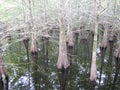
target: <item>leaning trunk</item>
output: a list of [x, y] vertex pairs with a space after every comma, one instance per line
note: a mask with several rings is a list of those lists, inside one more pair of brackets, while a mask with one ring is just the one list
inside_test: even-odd
[[90, 79], [91, 81], [95, 81], [96, 79], [96, 56], [97, 42], [97, 36], [98, 24], [95, 25], [94, 37], [93, 46], [92, 59], [91, 68]]

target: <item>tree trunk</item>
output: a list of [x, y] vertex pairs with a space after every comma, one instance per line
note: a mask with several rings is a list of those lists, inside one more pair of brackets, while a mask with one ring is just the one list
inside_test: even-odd
[[33, 76], [33, 81], [35, 89], [36, 90], [40, 90], [39, 82], [39, 78], [38, 74], [39, 76], [38, 67], [38, 56], [37, 43], [37, 37], [36, 30], [33, 28], [35, 28], [34, 26], [33, 13], [34, 8], [33, 10], [34, 2], [33, 0], [28, 0], [29, 4], [29, 13], [30, 17], [29, 15], [30, 19], [30, 30], [32, 33], [31, 38], [32, 36], [31, 45], [31, 53], [34, 65], [33, 63], [33, 73], [34, 71]]
[[71, 25], [68, 25], [67, 36], [67, 47], [68, 59], [70, 61], [70, 65], [72, 65], [72, 60], [73, 48], [74, 44], [73, 41], [73, 37], [72, 30], [70, 26]]
[[111, 90], [115, 90], [115, 85], [118, 78], [118, 76], [120, 68], [120, 44], [119, 47], [115, 57], [115, 69], [116, 69], [114, 78], [112, 88]]
[[[116, 37], [115, 32], [113, 29], [110, 33], [109, 42], [109, 56], [108, 63], [107, 67], [110, 67], [106, 70], [108, 70], [107, 75], [107, 82], [112, 83], [111, 81], [112, 67], [113, 59], [114, 55], [113, 52], [114, 54], [114, 49], [115, 49], [114, 45], [116, 41]], [[111, 86], [108, 87], [111, 88]]]
[[100, 48], [101, 56], [101, 63], [100, 72], [99, 81], [99, 85], [100, 87], [101, 77], [102, 71], [104, 66], [104, 62], [105, 54], [107, 46], [107, 29], [105, 29], [104, 32], [103, 37]]
[[0, 54], [0, 90], [8, 90], [8, 84], [9, 80], [6, 70], [5, 66], [3, 62], [3, 58]]
[[60, 24], [60, 28], [59, 43], [59, 54], [57, 63], [57, 67], [59, 71], [60, 86], [62, 88], [59, 90], [65, 90], [66, 82], [67, 82], [67, 78], [68, 72], [67, 74], [68, 70], [69, 66], [70, 66], [70, 62], [68, 60], [67, 53], [66, 38], [65, 31], [63, 23], [63, 19], [62, 18]]
[[30, 64], [29, 55], [29, 39], [25, 33], [25, 35], [23, 40], [23, 44], [24, 43], [27, 55], [27, 64], [28, 74], [28, 78], [29, 82], [28, 83], [30, 87], [30, 71], [29, 62]]
[[59, 42], [59, 54], [57, 64], [57, 68], [59, 69], [63, 69], [61, 68], [67, 69], [70, 65], [69, 60], [68, 62], [67, 51], [66, 40], [66, 36], [64, 27], [63, 23], [63, 19], [61, 19], [60, 25], [60, 29]]
[[69, 48], [73, 48], [74, 44], [73, 42], [73, 38], [72, 29], [70, 28], [72, 28], [70, 24], [68, 24], [67, 35], [67, 45]]
[[63, 2], [64, 4], [64, 0], [62, 0], [60, 1], [61, 13], [59, 21], [60, 26], [59, 41], [59, 53], [57, 62], [57, 66], [59, 74], [58, 73], [59, 77], [60, 85], [60, 90], [65, 90], [67, 81], [68, 73], [68, 69], [70, 65], [70, 62], [68, 61], [67, 50], [66, 39], [66, 35], [64, 23], [64, 7], [63, 9], [64, 5]]
[[105, 28], [102, 40], [100, 48], [107, 48], [107, 29]]
[[[94, 82], [96, 81], [96, 54], [97, 46], [97, 42], [98, 28], [98, 20], [99, 16], [98, 9], [99, 4], [98, 6], [99, 2], [99, 0], [95, 0], [96, 7], [95, 5], [96, 9], [96, 11], [95, 15], [96, 13], [95, 24], [94, 37], [93, 41], [94, 39], [93, 44], [92, 58], [91, 66], [90, 79], [91, 82]], [[93, 84], [95, 83], [91, 83]], [[93, 86], [95, 85], [91, 85]]]

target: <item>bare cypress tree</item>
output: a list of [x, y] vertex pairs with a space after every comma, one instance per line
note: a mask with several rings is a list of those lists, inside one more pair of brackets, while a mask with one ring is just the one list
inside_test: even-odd
[[[30, 87], [30, 71], [29, 62], [30, 64], [29, 55], [29, 40], [28, 35], [26, 30], [25, 32], [25, 29], [27, 29], [25, 25], [24, 30], [24, 34], [23, 41], [26, 51], [27, 57], [27, 62], [28, 76], [28, 84]], [[26, 1], [22, 0], [22, 9], [23, 15], [23, 19], [24, 25], [26, 22], [26, 18], [25, 8], [24, 4], [25, 6], [25, 2]]]
[[38, 74], [39, 76], [38, 71], [38, 54], [37, 43], [37, 39], [35, 27], [34, 23], [33, 14], [34, 10], [33, 12], [34, 8], [33, 10], [34, 6], [34, 1], [32, 0], [28, 0], [29, 4], [29, 8], [30, 22], [30, 29], [32, 33], [32, 34], [31, 38], [32, 36], [31, 43], [31, 53], [34, 65], [33, 63], [33, 69], [34, 73], [33, 74], [33, 79], [34, 83], [33, 81], [35, 88], [35, 90], [40, 90], [39, 82], [39, 78]]
[[[113, 28], [110, 32], [109, 41], [109, 57], [107, 67], [109, 67], [107, 73], [107, 82], [111, 82], [111, 78], [112, 70], [111, 72], [112, 68], [112, 67], [114, 56], [115, 43], [117, 39], [116, 34], [116, 32]], [[111, 88], [111, 86], [108, 87]]]
[[97, 40], [98, 32], [98, 25], [99, 15], [98, 11], [99, 7], [98, 3], [99, 5], [99, 0], [95, 0], [95, 9], [96, 7], [95, 14], [95, 28], [94, 33], [94, 37], [93, 41], [94, 39], [93, 44], [92, 57], [91, 68], [90, 75], [90, 79], [92, 88], [90, 89], [94, 90], [94, 88], [96, 80], [96, 54], [97, 46], [97, 42], [98, 38]]
[[61, 0], [60, 3], [61, 12], [59, 13], [61, 13], [59, 21], [59, 29], [60, 27], [59, 36], [59, 53], [57, 62], [57, 66], [59, 73], [60, 88], [60, 90], [65, 90], [67, 82], [68, 69], [70, 65], [70, 62], [68, 60], [67, 51], [66, 38], [66, 34], [64, 22], [64, 0]]
[[109, 29], [105, 27], [105, 28], [102, 40], [100, 48], [101, 56], [101, 64], [100, 71], [99, 82], [99, 86], [101, 81], [101, 76], [104, 65], [105, 51], [106, 53], [107, 43], [107, 29]]
[[65, 90], [66, 82], [66, 78], [69, 66], [70, 66], [70, 62], [68, 61], [67, 52], [66, 39], [65, 31], [63, 23], [63, 19], [61, 17], [60, 24], [60, 29], [59, 42], [59, 54], [57, 63], [57, 67], [60, 73], [59, 72], [59, 76], [61, 88], [60, 90]]
[[[33, 14], [33, 10], [32, 3], [34, 3], [30, 0], [28, 0], [29, 4], [29, 8], [30, 20], [30, 30], [32, 34], [31, 38], [32, 36], [31, 43], [31, 54], [33, 55], [33, 59], [35, 54], [36, 56], [38, 52], [37, 47], [37, 40], [36, 33], [34, 25]], [[37, 64], [37, 60], [34, 60], [35, 64]]]
[[61, 12], [61, 16], [59, 21], [60, 27], [59, 41], [59, 54], [57, 64], [57, 68], [60, 69], [67, 69], [70, 65], [69, 60], [68, 62], [67, 52], [66, 39], [66, 32], [65, 34], [66, 30], [65, 32], [64, 19], [64, 14], [63, 16], [64, 12], [63, 14], [64, 11], [63, 6], [64, 8], [63, 4], [63, 0], [61, 0], [61, 8], [62, 8]]

